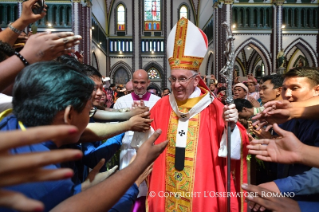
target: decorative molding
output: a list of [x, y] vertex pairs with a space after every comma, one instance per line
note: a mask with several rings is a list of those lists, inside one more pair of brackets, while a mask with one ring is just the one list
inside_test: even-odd
[[116, 62], [111, 68], [110, 73], [110, 78], [113, 82], [113, 79], [114, 75], [119, 68], [123, 68], [128, 74], [131, 80], [132, 78], [133, 72], [131, 67], [126, 63], [122, 61], [120, 61]]
[[161, 76], [161, 87], [164, 87], [165, 86], [166, 78], [167, 78], [165, 74], [162, 66], [155, 61], [152, 61], [148, 63], [142, 68], [146, 71], [152, 67], [156, 68], [160, 74]]
[[270, 54], [262, 43], [254, 38], [249, 38], [240, 45], [235, 51], [235, 57], [237, 57], [237, 56], [242, 49], [246, 46], [250, 44], [251, 44], [250, 46], [256, 51], [257, 51], [262, 58], [264, 62], [266, 69], [269, 72], [264, 74], [268, 74], [272, 73], [271, 61]]
[[[308, 53], [310, 53], [313, 62], [316, 67], [318, 66], [318, 62], [316, 52], [304, 39], [300, 38], [299, 38], [295, 40], [288, 45], [284, 51], [285, 56], [292, 48], [296, 46], [299, 47], [296, 45], [300, 45], [306, 49], [304, 50], [308, 50]], [[306, 54], [305, 52], [302, 53]], [[302, 51], [300, 48], [299, 49]]]

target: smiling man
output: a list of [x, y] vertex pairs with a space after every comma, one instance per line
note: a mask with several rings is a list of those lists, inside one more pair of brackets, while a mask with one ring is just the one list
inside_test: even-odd
[[[114, 109], [124, 109], [131, 108], [134, 102], [143, 102], [143, 104], [151, 109], [160, 98], [158, 96], [154, 95], [147, 91], [147, 88], [150, 83], [147, 72], [143, 69], [139, 69], [134, 72], [132, 80], [133, 88], [133, 92], [119, 98], [114, 105]], [[133, 156], [136, 155], [136, 149], [130, 146], [131, 144], [134, 132], [132, 131], [127, 131], [122, 139], [122, 143], [120, 155], [120, 170], [128, 166]], [[134, 211], [145, 211], [145, 201], [147, 193], [147, 186], [144, 180], [139, 187], [139, 191], [138, 198], [134, 206]]]
[[[226, 192], [226, 162], [223, 142], [223, 136], [225, 129], [225, 121], [229, 121], [232, 129], [232, 147], [240, 147], [232, 152], [239, 155], [232, 157], [238, 159], [233, 161], [234, 176], [238, 179], [236, 183], [232, 182], [232, 192], [245, 180], [246, 175], [240, 176], [240, 169], [246, 174], [245, 160], [240, 159], [242, 141], [248, 141], [245, 130], [240, 124], [236, 125], [238, 114], [234, 104], [225, 107], [222, 103], [214, 98], [198, 73], [200, 66], [207, 51], [207, 36], [189, 20], [182, 18], [173, 28], [168, 37], [167, 57], [171, 68], [171, 75], [169, 79], [171, 84], [172, 94], [164, 97], [158, 101], [151, 111], [152, 125], [154, 129], [162, 128], [161, 140], [170, 140], [167, 148], [154, 163], [153, 170], [149, 178], [149, 191], [156, 195], [149, 195], [147, 201], [148, 211], [212, 211], [217, 212], [226, 210], [227, 198], [204, 198], [204, 191]], [[240, 211], [241, 203], [238, 198], [231, 198], [231, 205], [232, 211]], [[172, 193], [178, 195], [170, 195], [164, 198], [161, 194]], [[192, 196], [195, 194], [201, 194], [201, 196]]]
[[[307, 166], [300, 164], [284, 165], [278, 164], [278, 179], [267, 183], [261, 184], [260, 186], [276, 192], [294, 192], [294, 199], [297, 200], [301, 211], [317, 211], [319, 204], [318, 200], [319, 196], [319, 169], [317, 168]], [[292, 102], [299, 102], [304, 101], [319, 95], [319, 72], [316, 68], [302, 67], [292, 69], [284, 75], [284, 80], [281, 94], [283, 99]], [[307, 145], [319, 147], [319, 120], [293, 119], [279, 126], [283, 129], [293, 132], [300, 141]], [[317, 203], [315, 208], [312, 203]], [[259, 206], [255, 206], [257, 210]]]

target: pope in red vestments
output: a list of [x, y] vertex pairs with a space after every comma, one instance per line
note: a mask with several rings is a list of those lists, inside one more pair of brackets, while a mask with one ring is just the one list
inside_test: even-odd
[[[153, 170], [148, 179], [149, 190], [146, 204], [148, 211], [194, 211], [198, 212], [202, 211], [227, 212], [227, 195], [231, 195], [231, 211], [246, 211], [244, 200], [246, 194], [240, 187], [242, 183], [247, 183], [247, 169], [246, 162], [248, 138], [245, 129], [240, 124], [236, 124], [238, 115], [233, 105], [226, 107], [212, 95], [207, 87], [203, 82], [197, 72], [207, 50], [207, 40], [206, 35], [187, 19], [183, 18], [174, 26], [168, 38], [168, 55], [171, 71], [170, 81], [172, 86], [172, 94], [164, 97], [155, 104], [151, 111], [152, 125], [153, 129], [162, 129], [162, 133], [155, 143], [165, 140], [169, 140], [168, 146], [154, 163]], [[225, 119], [232, 127], [232, 146], [234, 135], [237, 140], [235, 151], [237, 155], [232, 161], [231, 172], [231, 193], [227, 194], [226, 190], [227, 180], [227, 169], [226, 158], [222, 156], [224, 149], [222, 142], [225, 131]]]

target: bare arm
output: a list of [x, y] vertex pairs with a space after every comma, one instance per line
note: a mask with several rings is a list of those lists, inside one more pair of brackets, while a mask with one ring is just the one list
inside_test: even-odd
[[[76, 211], [108, 211], [121, 197], [134, 182], [155, 159], [160, 155], [167, 145], [168, 141], [163, 142], [157, 145], [154, 145], [154, 141], [157, 139], [161, 132], [161, 130], [157, 130], [141, 147], [138, 151], [136, 158], [130, 165], [123, 169], [117, 172], [113, 175], [107, 179], [100, 183], [64, 201], [57, 206], [52, 210], [53, 212]], [[108, 195], [103, 201], [96, 197]]]
[[91, 142], [103, 140], [114, 136], [127, 131], [145, 131], [149, 129], [152, 121], [151, 119], [143, 118], [149, 116], [149, 112], [147, 112], [143, 113], [143, 114], [135, 116], [131, 118], [127, 121], [118, 123], [111, 124], [107, 123], [89, 123], [87, 127], [81, 137], [79, 142]]
[[113, 111], [97, 110], [95, 114], [94, 115], [94, 119], [96, 119], [106, 121], [124, 121], [128, 120], [132, 117], [136, 115], [142, 114], [143, 112], [147, 112], [149, 109], [146, 107], [139, 107], [141, 108], [136, 108], [129, 110], [131, 111], [125, 112]]
[[[39, 33], [30, 37], [26, 43], [25, 47], [21, 51], [20, 53], [30, 64], [41, 61], [48, 61], [52, 60], [65, 53], [72, 52], [66, 48], [68, 48], [78, 44], [80, 42], [81, 36], [74, 35], [72, 32], [62, 32], [53, 34], [47, 33]], [[4, 89], [12, 83], [13, 83], [16, 76], [25, 66], [18, 57], [15, 55], [0, 63], [0, 92]]]
[[[36, 0], [31, 0], [23, 2], [22, 7], [22, 12], [21, 17], [19, 17], [16, 21], [12, 23], [12, 26], [17, 29], [23, 31], [28, 25], [37, 21], [38, 20], [43, 18], [46, 14], [46, 9], [40, 14], [34, 14], [32, 11], [32, 6], [38, 1]], [[9, 28], [6, 28], [5, 30], [0, 33], [0, 39], [1, 41], [9, 43], [12, 47], [19, 35], [20, 34], [16, 33]]]

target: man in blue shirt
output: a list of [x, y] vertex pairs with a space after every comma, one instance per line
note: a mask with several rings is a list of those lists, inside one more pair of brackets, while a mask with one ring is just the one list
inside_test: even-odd
[[[299, 164], [293, 164], [291, 165], [278, 165], [278, 177], [281, 178], [274, 181], [262, 184], [260, 186], [276, 192], [292, 192], [296, 195], [294, 199], [298, 201], [299, 206], [302, 211], [313, 211], [318, 210], [312, 205], [315, 201], [319, 207], [319, 169]], [[286, 73], [282, 88], [282, 98], [291, 102], [298, 102], [307, 100], [314, 96], [318, 96], [319, 92], [319, 73], [317, 69], [313, 68], [307, 68], [295, 68]], [[299, 140], [308, 145], [319, 147], [319, 121], [315, 120], [295, 119], [287, 122], [281, 125], [282, 129], [293, 132]]]

